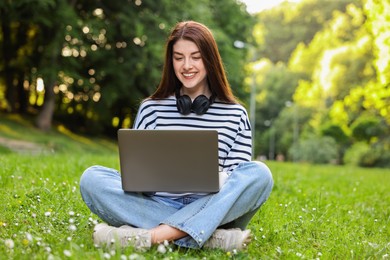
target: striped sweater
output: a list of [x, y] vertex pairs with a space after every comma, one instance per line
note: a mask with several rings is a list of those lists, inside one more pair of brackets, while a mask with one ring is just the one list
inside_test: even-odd
[[206, 113], [202, 115], [197, 115], [193, 112], [188, 115], [183, 115], [178, 112], [176, 105], [176, 100], [175, 95], [167, 98], [155, 100], [149, 99], [144, 100], [140, 105], [134, 125], [134, 129], [162, 129], [160, 130], [174, 129], [178, 130], [183, 129], [209, 129], [218, 131], [219, 149], [218, 155], [219, 159], [219, 170], [230, 174], [239, 163], [251, 160], [252, 143], [251, 136], [251, 128], [245, 108], [239, 104], [228, 104], [216, 101], [210, 107]]

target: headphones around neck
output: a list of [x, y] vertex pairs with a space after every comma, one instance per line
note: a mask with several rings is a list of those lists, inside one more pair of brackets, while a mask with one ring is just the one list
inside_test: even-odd
[[193, 103], [191, 99], [188, 95], [180, 95], [180, 88], [177, 88], [175, 92], [176, 96], [176, 105], [179, 112], [180, 113], [184, 115], [188, 115], [192, 112], [196, 113], [197, 115], [201, 115], [205, 113], [213, 102], [214, 102], [215, 98], [215, 97], [212, 93], [212, 95], [209, 100], [205, 95], [200, 95], [194, 99]]

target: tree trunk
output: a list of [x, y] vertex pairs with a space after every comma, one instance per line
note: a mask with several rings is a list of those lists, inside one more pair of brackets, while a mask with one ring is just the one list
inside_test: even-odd
[[48, 131], [51, 129], [52, 123], [52, 118], [54, 113], [55, 105], [55, 94], [53, 89], [55, 85], [55, 81], [51, 81], [46, 89], [45, 93], [45, 97], [44, 104], [36, 119], [36, 124], [39, 129], [43, 131]]
[[[44, 103], [41, 110], [38, 115], [36, 119], [36, 125], [40, 130], [45, 131], [50, 131], [52, 124], [52, 120], [55, 109], [55, 95], [54, 88], [56, 84], [57, 80], [57, 75], [56, 68], [60, 67], [58, 66], [58, 55], [60, 55], [58, 50], [61, 48], [53, 48], [50, 59], [50, 66], [53, 68], [54, 72], [50, 73], [47, 77], [48, 81], [45, 90]], [[53, 40], [55, 45], [55, 40]]]

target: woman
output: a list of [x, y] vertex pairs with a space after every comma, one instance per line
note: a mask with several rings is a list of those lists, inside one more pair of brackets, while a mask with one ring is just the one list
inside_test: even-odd
[[162, 79], [155, 93], [141, 104], [134, 125], [135, 129], [214, 129], [218, 131], [220, 180], [225, 180], [219, 192], [214, 194], [174, 194], [161, 192], [154, 194], [126, 193], [122, 191], [120, 174], [115, 170], [99, 166], [90, 167], [83, 173], [80, 183], [81, 194], [88, 207], [103, 220], [109, 224], [102, 223], [95, 226], [93, 238], [96, 244], [103, 245], [117, 241], [123, 246], [129, 245], [148, 250], [152, 245], [172, 240], [179, 247], [196, 248], [219, 248], [227, 251], [243, 249], [250, 240], [250, 231], [245, 229], [248, 223], [260, 207], [268, 198], [273, 186], [272, 176], [268, 168], [260, 162], [251, 162], [251, 130], [246, 111], [236, 100], [228, 83], [215, 40], [208, 27], [193, 21], [179, 22], [172, 31], [167, 41], [165, 61]]

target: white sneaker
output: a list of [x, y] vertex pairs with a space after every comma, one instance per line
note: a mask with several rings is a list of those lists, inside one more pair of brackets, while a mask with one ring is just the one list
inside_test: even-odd
[[139, 228], [130, 227], [125, 225], [120, 227], [116, 227], [110, 226], [105, 223], [100, 223], [95, 226], [93, 235], [93, 239], [95, 244], [100, 246], [104, 245], [109, 246], [115, 244], [119, 244], [121, 247], [132, 246], [139, 250], [145, 250], [151, 248], [151, 234], [148, 230]]
[[225, 251], [237, 250], [238, 251], [244, 249], [251, 241], [251, 230], [243, 230], [236, 228], [234, 229], [217, 229], [212, 235], [206, 242], [203, 247], [211, 249], [221, 249]]

